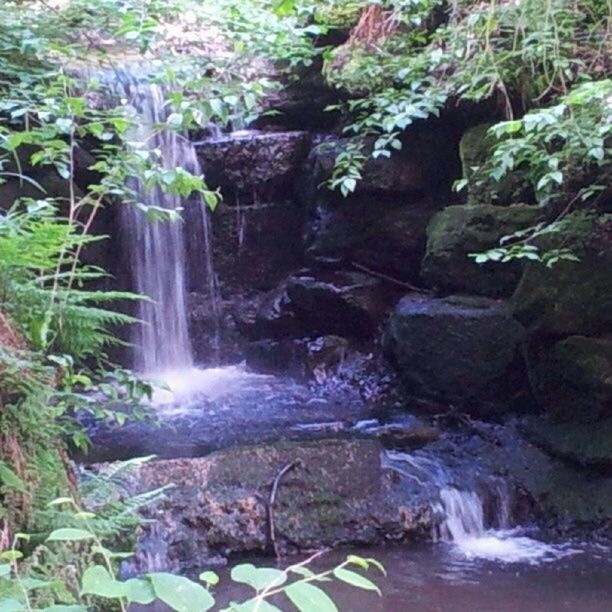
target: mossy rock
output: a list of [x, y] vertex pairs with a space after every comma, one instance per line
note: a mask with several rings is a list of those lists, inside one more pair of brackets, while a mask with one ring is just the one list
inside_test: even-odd
[[[612, 214], [594, 220], [589, 227], [584, 225], [573, 235], [573, 223], [568, 223], [568, 231], [551, 234], [540, 245], [543, 250], [562, 247], [571, 250], [579, 257], [579, 261], [561, 261], [549, 268], [537, 262], [527, 264], [512, 299], [514, 316], [533, 334], [543, 337], [560, 338], [573, 335], [601, 336], [612, 332], [612, 250], [608, 244], [595, 245], [597, 232], [603, 227], [612, 225]], [[580, 220], [576, 217], [576, 229]]]
[[380, 456], [382, 448], [378, 441], [329, 439], [313, 442], [283, 442], [225, 449], [201, 458], [157, 460], [143, 464], [133, 478], [131, 489], [136, 493], [171, 484], [164, 506], [150, 511], [160, 524], [168, 547], [168, 557], [176, 561], [176, 567], [202, 567], [211, 556], [269, 550], [271, 545], [269, 516], [271, 485], [286, 466], [287, 472], [279, 480], [273, 507], [276, 541], [282, 550], [308, 549], [341, 544], [370, 544], [430, 537], [433, 517], [429, 500], [420, 488], [410, 490], [398, 483], [381, 467]]
[[612, 337], [596, 338], [581, 336], [571, 336], [555, 344], [532, 364], [531, 378], [535, 392], [550, 414], [559, 419], [575, 422], [593, 423], [612, 416]]
[[552, 456], [559, 458], [584, 468], [592, 468], [612, 474], [612, 417], [597, 422], [587, 423], [577, 423], [572, 421], [558, 422], [549, 417], [528, 417], [523, 424], [523, 428], [528, 438]]
[[515, 171], [505, 176], [498, 182], [491, 180], [483, 180], [477, 169], [485, 165], [496, 143], [496, 139], [488, 130], [495, 124], [491, 122], [477, 125], [467, 130], [461, 139], [459, 149], [464, 178], [467, 179], [467, 188], [468, 192], [467, 201], [469, 205], [487, 204], [504, 205], [533, 200], [533, 195], [524, 172]]
[[417, 397], [460, 407], [464, 411], [477, 416], [495, 416], [512, 408], [512, 398], [524, 391], [525, 380], [520, 351], [524, 328], [511, 317], [505, 302], [474, 296], [454, 296], [443, 299], [411, 295], [407, 295], [400, 302], [390, 318], [384, 338], [385, 353], [396, 367], [411, 394]]
[[502, 207], [487, 205], [472, 206], [463, 205], [448, 207], [436, 214], [429, 223], [427, 230], [427, 247], [421, 270], [421, 277], [427, 285], [445, 292], [464, 292], [493, 297], [498, 297], [511, 294], [520, 278], [521, 268], [517, 262], [508, 263], [488, 262], [478, 265], [468, 254], [481, 252], [498, 246], [501, 238], [534, 225], [538, 222], [541, 212], [536, 207], [525, 205]]

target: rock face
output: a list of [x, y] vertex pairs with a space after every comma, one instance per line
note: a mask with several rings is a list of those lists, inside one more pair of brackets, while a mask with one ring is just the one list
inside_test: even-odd
[[387, 202], [383, 198], [378, 199], [364, 196], [353, 200], [319, 205], [310, 227], [310, 236], [306, 253], [308, 258], [315, 263], [357, 264], [392, 275], [399, 279], [413, 280], [417, 278], [421, 260], [425, 251], [426, 227], [435, 210], [427, 206], [416, 206], [409, 203]]
[[316, 337], [330, 334], [355, 338], [370, 338], [398, 297], [396, 288], [368, 275], [356, 272], [325, 271], [315, 272], [305, 271], [287, 279], [278, 289], [270, 293], [257, 314], [255, 325], [255, 332], [257, 336], [281, 337], [285, 336], [302, 337]]
[[[541, 417], [530, 417], [523, 424], [523, 428], [528, 438], [551, 455], [583, 468], [593, 468], [599, 472], [612, 476], [612, 417], [589, 423], [572, 421], [559, 422], [547, 416]], [[612, 483], [608, 483], [608, 487], [612, 488]]]
[[536, 224], [541, 213], [536, 207], [524, 205], [505, 207], [485, 205], [471, 206], [451, 206], [441, 211], [434, 216], [427, 229], [427, 248], [421, 271], [421, 275], [426, 284], [446, 292], [464, 292], [493, 297], [497, 297], [511, 294], [520, 279], [521, 269], [518, 263], [504, 263], [488, 262], [484, 264], [476, 264], [469, 254], [481, 252], [498, 246], [500, 238]]
[[523, 391], [522, 379], [524, 374], [518, 353], [523, 337], [523, 327], [511, 317], [505, 303], [484, 298], [456, 297], [441, 299], [408, 295], [401, 300], [390, 319], [384, 341], [386, 353], [395, 363], [410, 391], [417, 396], [453, 404], [468, 412], [478, 415], [488, 415], [507, 410], [515, 397]]
[[239, 552], [270, 551], [272, 546], [269, 533], [269, 501], [272, 482], [286, 465], [294, 465], [280, 481], [272, 513], [278, 546], [283, 550], [297, 551], [338, 544], [369, 544], [427, 538], [431, 531], [433, 517], [428, 502], [406, 493], [380, 464], [381, 446], [375, 441], [326, 440], [308, 444], [282, 443], [233, 449], [214, 453], [204, 458], [154, 461], [141, 466], [133, 481], [134, 491], [144, 491], [174, 483], [175, 487], [167, 493], [167, 500], [153, 512], [163, 532], [171, 567], [202, 567], [211, 557]]
[[556, 343], [532, 364], [532, 381], [536, 394], [547, 408], [548, 413], [558, 420], [571, 420], [575, 422], [595, 422], [612, 416], [612, 337], [596, 338], [581, 336], [571, 336]]
[[527, 265], [521, 280], [512, 298], [514, 316], [526, 326], [531, 333], [545, 336], [562, 337], [576, 334], [599, 335], [612, 332], [612, 250], [601, 254], [591, 253], [584, 254], [578, 262], [563, 261], [548, 268], [536, 262]]
[[459, 149], [463, 172], [463, 176], [468, 180], [468, 205], [494, 204], [504, 206], [520, 202], [533, 201], [533, 194], [525, 178], [517, 171], [502, 178], [500, 182], [495, 184], [495, 190], [491, 189], [490, 183], [481, 183], [475, 169], [485, 163], [497, 141], [488, 131], [494, 123], [482, 123], [467, 130], [460, 140]]
[[268, 132], [244, 131], [202, 141], [196, 147], [208, 184], [234, 194], [243, 192], [251, 196], [256, 192], [265, 202], [284, 189], [290, 188], [292, 181], [310, 146], [310, 135], [306, 132]]

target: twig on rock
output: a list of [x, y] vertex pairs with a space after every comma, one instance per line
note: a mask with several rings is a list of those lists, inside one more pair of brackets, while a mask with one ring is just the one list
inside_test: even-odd
[[274, 517], [274, 506], [279, 486], [283, 477], [290, 471], [302, 465], [302, 460], [297, 459], [283, 467], [276, 476], [273, 481], [267, 507], [268, 513], [269, 540], [274, 550], [274, 554], [278, 559], [281, 556], [276, 537]]
[[495, 445], [500, 446], [501, 442], [500, 438], [494, 434], [488, 431], [479, 423], [475, 421], [467, 414], [463, 412], [459, 412], [454, 406], [451, 406], [449, 411], [432, 416], [434, 421], [438, 421], [442, 420], [453, 421], [468, 428], [484, 440]]
[[410, 290], [416, 292], [426, 294], [431, 294], [432, 291], [423, 288], [417, 287], [409, 283], [392, 277], [386, 274], [376, 271], [356, 262], [351, 262], [351, 264], [354, 268], [374, 277], [376, 277], [396, 285]]

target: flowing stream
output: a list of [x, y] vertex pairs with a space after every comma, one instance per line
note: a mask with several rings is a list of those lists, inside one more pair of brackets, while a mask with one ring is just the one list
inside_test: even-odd
[[[606, 585], [601, 576], [610, 571], [608, 551], [588, 551], [582, 546], [543, 543], [513, 522], [511, 490], [499, 477], [471, 479], [448, 467], [441, 458], [426, 452], [408, 453], [388, 450], [381, 457], [382, 467], [395, 473], [409, 485], [429, 494], [434, 513], [439, 517], [431, 539], [438, 543], [416, 547], [357, 552], [383, 560], [391, 573], [383, 583], [384, 599], [367, 600], [339, 589], [337, 595], [345, 610], [442, 610], [446, 612], [454, 610], [604, 610], [610, 587], [593, 588], [595, 584]], [[124, 206], [121, 213], [122, 247], [130, 267], [134, 289], [151, 300], [139, 302], [137, 315], [144, 323], [133, 328], [134, 366], [138, 371], [164, 379], [171, 389], [155, 398], [162, 424], [168, 423], [185, 439], [171, 443], [185, 457], [212, 449], [211, 441], [190, 441], [190, 437], [207, 428], [220, 440], [228, 427], [252, 436], [267, 418], [271, 433], [316, 430], [325, 414], [330, 422], [344, 410], [344, 419], [363, 420], [352, 428], [360, 436], [366, 429], [359, 423], [373, 423], [363, 409], [345, 404], [339, 409], [311, 397], [308, 387], [247, 371], [242, 367], [198, 369], [192, 354], [188, 322], [188, 236], [196, 227], [204, 287], [210, 298], [218, 338], [219, 298], [212, 254], [212, 238], [209, 215], [202, 197], [184, 199], [134, 181], [133, 187], [140, 202], [155, 210], [184, 211], [184, 222], [150, 221], [139, 206]], [[180, 167], [196, 175], [203, 174], [193, 145], [180, 133], [158, 127], [169, 118], [162, 89], [153, 84], [144, 84], [128, 74], [115, 90], [135, 111], [139, 123], [130, 136], [135, 150], [145, 150], [157, 158], [167, 172]], [[164, 568], [163, 534], [152, 532], [159, 537], [141, 543], [141, 555], [149, 559], [150, 569]], [[308, 407], [314, 400], [319, 407], [308, 417]], [[221, 593], [221, 598], [235, 596], [231, 589]], [[135, 437], [139, 445], [144, 438], [137, 430]], [[137, 446], [143, 455], [149, 449]], [[557, 575], [548, 567], [557, 566]]]

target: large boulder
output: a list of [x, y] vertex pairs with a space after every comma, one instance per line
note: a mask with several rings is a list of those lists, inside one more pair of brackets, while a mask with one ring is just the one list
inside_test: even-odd
[[487, 205], [471, 206], [449, 206], [434, 216], [427, 229], [427, 247], [425, 257], [422, 264], [421, 275], [427, 285], [448, 293], [463, 292], [494, 297], [510, 295], [520, 279], [521, 267], [517, 262], [508, 263], [490, 262], [478, 264], [468, 255], [497, 247], [501, 238], [536, 224], [541, 214], [536, 207], [524, 205], [501, 207]]
[[311, 235], [306, 253], [308, 258], [316, 263], [357, 264], [391, 275], [399, 279], [414, 280], [418, 277], [420, 262], [425, 251], [426, 227], [436, 209], [399, 203], [390, 203], [383, 200], [364, 197], [353, 201], [344, 201], [334, 205], [320, 205], [311, 226]]
[[436, 298], [408, 295], [401, 300], [390, 318], [384, 341], [385, 353], [391, 358], [409, 389], [417, 397], [430, 398], [441, 403], [449, 403], [467, 412], [478, 415], [491, 415], [510, 408], [515, 399], [524, 399], [524, 373], [519, 349], [524, 336], [522, 326], [512, 318], [506, 303], [485, 298], [465, 297]]
[[397, 286], [359, 272], [335, 271], [324, 271], [312, 272], [307, 270], [290, 277], [268, 296], [257, 313], [254, 332], [257, 337], [313, 337], [331, 334], [355, 338], [370, 338], [399, 297]]
[[[261, 132], [253, 130], [245, 130], [207, 139], [196, 144], [196, 149], [209, 186], [219, 187], [227, 194], [245, 193], [250, 197], [257, 193], [261, 201], [270, 201], [276, 196], [290, 190], [293, 179], [310, 148], [310, 136], [304, 131], [280, 132]], [[281, 196], [286, 200], [286, 195]]]
[[549, 348], [540, 351], [541, 355], [531, 355], [531, 379], [535, 394], [547, 409], [548, 413], [559, 420], [570, 420], [574, 422], [597, 422], [602, 419], [612, 417], [612, 336], [597, 338], [581, 336], [570, 336]]
[[526, 178], [525, 173], [519, 170], [508, 174], [499, 181], [486, 180], [478, 169], [485, 166], [497, 141], [495, 136], [488, 130], [495, 124], [488, 122], [480, 124], [468, 129], [463, 135], [459, 144], [459, 150], [464, 178], [467, 180], [467, 203], [471, 205], [488, 204], [502, 205], [503, 206], [528, 201], [534, 201], [533, 193]]
[[524, 433], [531, 441], [551, 455], [583, 468], [595, 469], [598, 473], [612, 475], [612, 416], [601, 421], [588, 423], [571, 421], [560, 422], [547, 415], [536, 417], [528, 417], [522, 424]]
[[530, 263], [526, 266], [520, 282], [512, 298], [514, 316], [526, 326], [531, 333], [543, 336], [562, 337], [573, 335], [600, 335], [612, 332], [612, 250], [580, 253], [580, 261], [562, 261], [549, 268], [537, 262]]
[[[141, 465], [132, 482], [133, 492], [141, 492], [173, 484], [161, 506], [152, 511], [163, 532], [167, 553], [166, 564], [170, 567], [203, 567], [211, 557], [236, 553], [271, 551], [273, 544], [270, 537], [270, 512], [274, 520], [276, 546], [284, 551], [316, 548], [342, 544], [370, 544], [428, 538], [431, 532], [433, 516], [428, 500], [414, 491], [408, 491], [381, 466], [379, 442], [371, 440], [351, 441], [334, 439], [308, 443], [283, 443], [228, 449], [202, 458], [159, 460]], [[284, 468], [289, 469], [279, 482], [272, 510], [269, 504], [271, 484]], [[147, 537], [149, 527], [144, 525], [141, 542]]]

